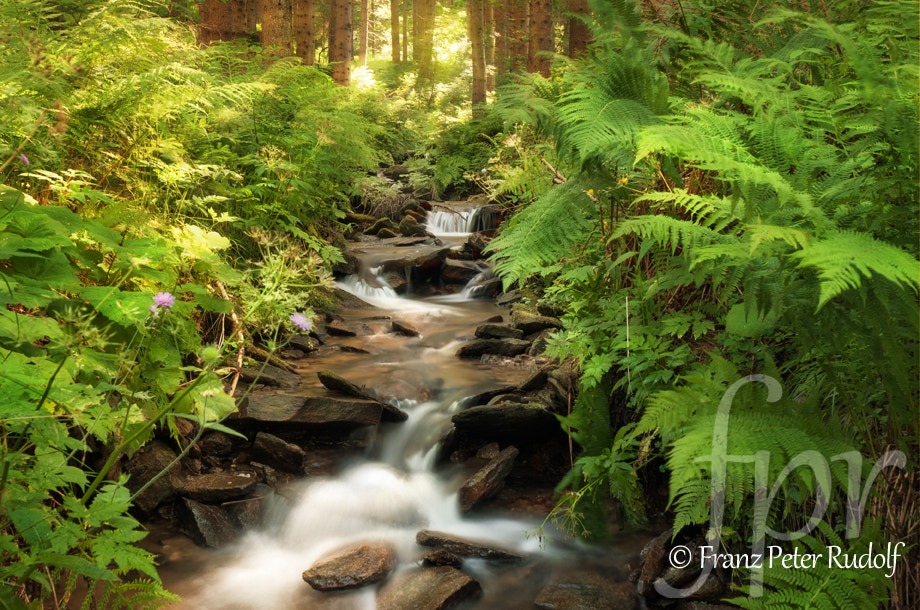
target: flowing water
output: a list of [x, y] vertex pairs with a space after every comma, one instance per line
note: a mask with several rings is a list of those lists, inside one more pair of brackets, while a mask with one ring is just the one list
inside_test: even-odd
[[[334, 476], [308, 478], [286, 489], [283, 497], [271, 503], [265, 528], [248, 534], [232, 548], [208, 553], [192, 574], [167, 583], [185, 598], [180, 608], [222, 609], [282, 608], [353, 609], [374, 608], [376, 586], [335, 594], [314, 592], [302, 579], [300, 573], [331, 552], [353, 543], [384, 540], [394, 543], [400, 556], [397, 570], [415, 568], [421, 553], [414, 540], [419, 529], [430, 529], [482, 540], [529, 554], [547, 557], [562, 551], [543, 550], [535, 537], [527, 535], [540, 525], [540, 520], [487, 515], [462, 516], [457, 505], [457, 490], [465, 477], [457, 465], [436, 466], [437, 444], [464, 398], [485, 390], [521, 381], [530, 371], [522, 368], [489, 366], [455, 357], [457, 347], [471, 338], [476, 327], [492, 315], [509, 313], [488, 301], [470, 299], [467, 294], [419, 299], [397, 296], [380, 275], [381, 261], [406, 253], [362, 243], [359, 255], [366, 271], [341, 282], [341, 286], [375, 306], [341, 311], [345, 324], [362, 331], [355, 337], [328, 337], [328, 342], [339, 346], [298, 362], [305, 383], [300, 393], [323, 393], [314, 373], [327, 368], [355, 383], [386, 391], [409, 416], [408, 422], [383, 425], [361, 459], [355, 459]], [[518, 585], [509, 585], [507, 566], [491, 566], [480, 560], [466, 560], [462, 569], [481, 582], [485, 595], [474, 607], [532, 607], [535, 592], [527, 590], [526, 577], [510, 577]], [[420, 337], [394, 335], [389, 318], [410, 322], [418, 328]], [[475, 219], [469, 211], [463, 225], [451, 225], [441, 216], [434, 217], [443, 229], [469, 228]], [[522, 586], [526, 600], [506, 598]], [[369, 353], [348, 351], [349, 346]]]

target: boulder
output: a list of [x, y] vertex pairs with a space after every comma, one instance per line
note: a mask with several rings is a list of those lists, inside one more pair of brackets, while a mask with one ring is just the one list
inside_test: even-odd
[[139, 509], [146, 513], [151, 513], [157, 506], [175, 495], [183, 485], [183, 481], [178, 464], [172, 465], [173, 461], [176, 457], [176, 453], [159, 440], [154, 440], [138, 451], [126, 464], [125, 469], [130, 476], [127, 486], [134, 493], [149, 482], [153, 477], [168, 469], [167, 473], [157, 479], [142, 493], [135, 498], [134, 503]]
[[376, 235], [382, 239], [387, 239], [398, 238], [401, 236], [394, 229], [386, 228], [386, 227], [381, 229]]
[[377, 237], [384, 228], [394, 232], [397, 228], [397, 226], [393, 221], [386, 217], [384, 217], [377, 220], [363, 232], [368, 235], [377, 235]]
[[246, 383], [258, 383], [270, 386], [289, 388], [297, 387], [301, 383], [301, 379], [299, 375], [269, 364], [265, 364], [263, 368], [261, 365], [257, 368], [244, 367], [240, 368], [241, 380]]
[[473, 396], [465, 402], [466, 405], [473, 406], [485, 405], [495, 397], [504, 394], [512, 393], [516, 390], [516, 386], [506, 386], [490, 390], [489, 390]]
[[492, 354], [511, 357], [524, 353], [530, 345], [529, 342], [518, 339], [476, 339], [460, 347], [455, 355], [460, 358], [479, 358], [485, 354]]
[[468, 479], [459, 490], [459, 500], [461, 511], [467, 512], [479, 503], [498, 494], [504, 486], [504, 480], [511, 471], [515, 459], [520, 451], [514, 447], [508, 447], [502, 451], [487, 464]]
[[336, 424], [353, 425], [374, 425], [380, 422], [382, 411], [382, 404], [376, 400], [345, 399], [323, 396], [255, 395], [242, 402], [234, 421], [242, 425], [282, 424], [289, 427], [293, 424], [299, 424], [303, 426]]
[[302, 475], [304, 468], [305, 452], [298, 446], [287, 442], [271, 434], [264, 432], [258, 432], [255, 438], [252, 449], [252, 459], [278, 469]]
[[536, 608], [551, 610], [635, 610], [640, 607], [638, 596], [633, 585], [628, 582], [613, 582], [610, 575], [591, 570], [587, 571], [574, 569], [558, 574], [540, 592], [535, 601]]
[[333, 336], [347, 337], [351, 337], [358, 336], [356, 332], [340, 324], [332, 323], [327, 323], [325, 328], [327, 334]]
[[399, 233], [406, 237], [410, 237], [423, 236], [427, 235], [425, 227], [410, 216], [406, 214], [400, 222], [398, 229]]
[[513, 289], [500, 295], [496, 299], [496, 305], [502, 307], [511, 307], [512, 304], [519, 302], [523, 299], [523, 296], [519, 289]]
[[353, 397], [365, 400], [379, 400], [376, 396], [369, 391], [355, 384], [328, 370], [318, 371], [317, 376], [322, 385], [328, 389]]
[[183, 498], [177, 508], [178, 528], [200, 546], [216, 548], [232, 542], [238, 537], [239, 532], [226, 512], [220, 507], [203, 504], [188, 498]]
[[466, 284], [472, 279], [480, 273], [479, 267], [474, 262], [458, 260], [453, 258], [447, 258], [441, 271], [441, 281], [447, 284]]
[[217, 503], [229, 500], [245, 497], [258, 482], [257, 478], [247, 473], [212, 473], [187, 478], [181, 490], [182, 495], [197, 502], [210, 503]]
[[377, 594], [376, 606], [377, 610], [445, 610], [481, 594], [481, 587], [479, 583], [461, 571], [449, 566], [440, 566], [405, 572], [385, 584]]
[[342, 249], [341, 252], [343, 258], [343, 262], [337, 263], [332, 267], [332, 272], [338, 277], [356, 274], [360, 268], [360, 261], [355, 255], [346, 249]]
[[207, 433], [199, 440], [198, 444], [202, 454], [206, 456], [221, 457], [229, 456], [233, 449], [234, 440], [232, 436], [223, 432], [216, 431]]
[[528, 392], [536, 390], [544, 386], [548, 380], [548, 375], [546, 371], [542, 370], [537, 370], [532, 373], [518, 386], [518, 390], [522, 392]]
[[519, 561], [525, 558], [522, 554], [490, 544], [486, 542], [462, 537], [443, 532], [428, 530], [420, 530], [416, 536], [416, 542], [422, 546], [443, 549], [459, 556], [476, 558], [495, 561]]
[[520, 329], [526, 334], [532, 333], [548, 329], [560, 329], [564, 327], [560, 320], [519, 309], [513, 309], [511, 313], [511, 321], [514, 326]]
[[499, 339], [508, 338], [519, 339], [523, 338], [524, 332], [510, 325], [502, 324], [484, 324], [476, 328], [475, 337], [483, 339]]
[[389, 272], [402, 270], [408, 268], [416, 271], [432, 273], [440, 269], [450, 250], [449, 248], [439, 248], [435, 249], [426, 250], [387, 261], [382, 265], [385, 271]]
[[451, 419], [458, 433], [495, 440], [513, 440], [532, 441], [546, 438], [555, 433], [562, 434], [559, 421], [540, 404], [506, 402], [496, 405], [476, 406], [456, 413]]
[[463, 562], [462, 558], [444, 549], [437, 549], [425, 553], [423, 557], [423, 565], [428, 566], [445, 566], [460, 567]]
[[391, 321], [391, 331], [397, 334], [409, 337], [416, 337], [420, 335], [419, 330], [413, 325], [407, 322], [396, 320]]
[[288, 344], [292, 347], [299, 349], [306, 353], [311, 353], [317, 351], [323, 343], [318, 339], [309, 335], [299, 334], [291, 335], [288, 339]]
[[383, 580], [392, 570], [396, 562], [396, 549], [390, 543], [371, 543], [348, 548], [336, 553], [334, 557], [321, 561], [302, 573], [303, 580], [314, 589], [321, 591], [331, 591], [357, 588]]
[[482, 234], [478, 232], [475, 232], [470, 235], [467, 241], [462, 247], [463, 251], [467, 252], [474, 258], [478, 259], [483, 257], [483, 252], [486, 247], [488, 242]]

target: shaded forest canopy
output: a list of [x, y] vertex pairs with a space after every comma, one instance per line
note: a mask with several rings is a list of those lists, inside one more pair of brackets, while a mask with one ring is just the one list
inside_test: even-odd
[[[480, 193], [504, 209], [504, 222], [488, 249], [503, 284], [560, 313], [564, 328], [550, 338], [547, 354], [577, 368], [580, 386], [571, 414], [560, 421], [578, 450], [550, 518], [603, 543], [611, 497], [622, 521], [643, 528], [651, 514], [665, 511], [677, 531], [694, 532], [727, 549], [752, 549], [770, 532], [798, 531], [818, 505], [822, 522], [785, 547], [821, 552], [832, 544], [854, 554], [887, 542], [906, 542], [910, 551], [895, 576], [856, 569], [764, 570], [762, 591], [753, 591], [750, 571], [733, 572], [731, 603], [746, 607], [918, 607], [920, 550], [918, 244], [920, 152], [917, 2], [785, 1], [464, 1], [141, 0], [0, 2], [0, 431], [0, 604], [11, 609], [56, 604], [90, 581], [104, 608], [167, 603], [152, 556], [135, 545], [144, 535], [121, 463], [158, 432], [178, 440], [185, 420], [197, 430], [235, 433], [221, 423], [237, 406], [240, 359], [258, 345], [273, 350], [332, 304], [328, 290], [356, 213], [385, 211], [399, 195], [376, 172], [399, 163], [414, 197], [432, 198]], [[730, 387], [754, 373], [776, 379], [783, 391], [774, 401], [764, 380], [737, 388], [728, 423], [717, 410]], [[713, 429], [726, 425], [726, 454], [761, 458], [716, 463]], [[651, 489], [669, 488], [668, 501], [658, 507]], [[725, 509], [715, 530], [713, 505]]]

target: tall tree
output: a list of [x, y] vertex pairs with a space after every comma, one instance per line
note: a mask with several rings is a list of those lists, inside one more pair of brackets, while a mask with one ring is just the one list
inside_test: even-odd
[[208, 0], [199, 6], [199, 17], [198, 40], [200, 44], [208, 44], [214, 41], [221, 40], [227, 41], [247, 37], [250, 33], [255, 31], [258, 17], [258, 8], [255, 0]]
[[313, 65], [315, 61], [315, 7], [314, 0], [293, 0], [292, 28], [296, 54], [307, 65]]
[[510, 54], [509, 39], [511, 30], [509, 26], [509, 18], [510, 12], [501, 2], [494, 5], [494, 53], [495, 79], [498, 84], [502, 84], [504, 75], [508, 73], [510, 60]]
[[536, 72], [547, 78], [550, 76], [550, 59], [549, 54], [553, 49], [553, 35], [552, 0], [530, 0], [530, 43], [527, 68], [529, 72]]
[[431, 81], [433, 70], [433, 47], [435, 0], [414, 0], [414, 29], [415, 27], [414, 38], [413, 56], [418, 66], [419, 81], [426, 83]]
[[509, 0], [507, 7], [510, 22], [509, 26], [510, 70], [514, 72], [528, 67], [530, 4], [529, 0]]
[[363, 66], [366, 66], [368, 43], [369, 21], [369, 0], [361, 0], [360, 26], [359, 29], [359, 46], [358, 63]]
[[468, 35], [471, 43], [472, 61], [472, 104], [474, 117], [484, 115], [483, 105], [486, 101], [486, 60], [483, 22], [484, 12], [483, 0], [468, 0], [467, 11]]
[[408, 51], [408, 45], [409, 37], [408, 33], [409, 11], [409, 7], [411, 0], [403, 0], [402, 7], [402, 24], [403, 22], [402, 31], [402, 58], [407, 62], [409, 58]]
[[286, 57], [293, 54], [292, 11], [292, 0], [262, 0], [262, 47], [270, 55], [281, 57]]
[[567, 10], [569, 14], [568, 25], [569, 36], [568, 51], [568, 57], [574, 58], [584, 54], [591, 39], [591, 31], [587, 24], [580, 17], [586, 17], [590, 11], [587, 0], [568, 0], [567, 6]]
[[487, 91], [494, 91], [495, 87], [495, 46], [496, 38], [495, 15], [495, 8], [491, 0], [482, 0], [483, 6], [484, 33], [485, 51], [486, 75], [486, 87]]
[[399, 63], [401, 58], [400, 51], [400, 25], [399, 21], [400, 9], [400, 4], [399, 0], [390, 0], [390, 17], [391, 51], [392, 63]]
[[351, 75], [351, 64], [353, 53], [352, 0], [332, 0], [331, 4], [329, 34], [329, 55], [333, 68], [333, 80], [337, 83], [344, 86], [350, 85]]

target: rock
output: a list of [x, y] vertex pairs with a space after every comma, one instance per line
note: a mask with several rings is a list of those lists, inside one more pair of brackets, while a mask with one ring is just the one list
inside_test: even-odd
[[217, 548], [234, 541], [238, 537], [239, 532], [226, 512], [219, 507], [203, 504], [184, 497], [178, 507], [177, 515], [179, 529], [199, 545]]
[[332, 267], [332, 271], [337, 277], [341, 277], [356, 274], [360, 268], [360, 262], [356, 255], [346, 249], [342, 249], [341, 252], [344, 261], [336, 264]]
[[460, 347], [455, 356], [461, 358], [479, 358], [485, 354], [493, 354], [510, 357], [524, 353], [531, 344], [527, 342], [519, 339], [477, 339]]
[[353, 589], [377, 582], [385, 578], [392, 570], [396, 562], [396, 549], [389, 543], [371, 543], [349, 548], [339, 552], [332, 558], [323, 561], [304, 571], [302, 577], [312, 588], [321, 591]]
[[233, 436], [220, 431], [206, 433], [200, 440], [198, 444], [203, 455], [219, 457], [226, 457], [232, 452], [233, 446]]
[[481, 594], [481, 587], [479, 583], [461, 571], [448, 565], [405, 572], [384, 585], [377, 595], [376, 606], [377, 610], [445, 610]]
[[463, 251], [470, 253], [474, 259], [479, 259], [483, 257], [483, 252], [488, 243], [484, 236], [480, 232], [475, 232], [470, 235], [467, 241], [463, 246]]
[[476, 456], [477, 458], [490, 460], [496, 457], [500, 454], [500, 445], [496, 442], [492, 442], [483, 446], [477, 451]]
[[507, 393], [505, 394], [500, 394], [494, 397], [488, 401], [487, 405], [493, 405], [500, 404], [506, 402], [518, 402], [518, 403], [523, 401], [523, 395], [519, 393]]
[[300, 474], [304, 473], [304, 464], [305, 452], [298, 446], [287, 442], [271, 434], [264, 432], [259, 432], [255, 437], [252, 450], [252, 459], [284, 471]]
[[400, 221], [398, 229], [399, 233], [406, 237], [426, 236], [427, 234], [424, 226], [411, 217], [407, 215]]
[[462, 512], [467, 512], [482, 501], [495, 496], [504, 486], [504, 481], [510, 472], [519, 451], [516, 447], [508, 447], [502, 451], [486, 465], [469, 478], [459, 490], [459, 504]]
[[505, 386], [503, 387], [483, 392], [479, 394], [472, 396], [465, 404], [472, 406], [486, 405], [491, 400], [495, 397], [504, 394], [512, 393], [516, 390], [516, 386]]
[[538, 370], [534, 372], [518, 386], [518, 390], [522, 392], [530, 392], [542, 387], [548, 382], [548, 375], [546, 371], [542, 370]]
[[239, 528], [244, 531], [257, 528], [262, 526], [264, 521], [263, 503], [270, 497], [274, 495], [273, 489], [264, 483], [258, 483], [250, 493], [250, 497], [244, 500], [230, 503], [223, 508]]
[[477, 283], [474, 296], [478, 298], [485, 298], [496, 299], [502, 292], [502, 282], [500, 278], [493, 277]]
[[536, 608], [548, 610], [634, 610], [639, 608], [639, 601], [633, 584], [626, 582], [612, 583], [609, 575], [593, 571], [568, 570], [552, 579], [550, 583], [541, 590], [535, 601]]
[[155, 476], [168, 468], [168, 472], [153, 483], [142, 493], [135, 498], [134, 505], [146, 513], [150, 513], [155, 510], [157, 506], [175, 495], [183, 485], [183, 481], [178, 464], [170, 467], [177, 454], [160, 441], [154, 440], [138, 451], [126, 464], [125, 469], [130, 476], [127, 486], [134, 493], [146, 484]]
[[409, 174], [409, 170], [407, 166], [403, 164], [399, 164], [384, 168], [379, 172], [384, 176], [393, 180], [397, 180]]
[[499, 295], [496, 299], [496, 305], [502, 307], [510, 307], [514, 303], [521, 301], [523, 297], [519, 289], [514, 289]]
[[554, 433], [562, 433], [558, 420], [541, 405], [508, 402], [497, 405], [477, 406], [456, 413], [451, 419], [457, 431], [474, 436], [495, 440], [515, 440], [532, 441], [546, 438]]
[[543, 330], [524, 337], [528, 340], [532, 342], [526, 353], [530, 356], [537, 357], [542, 355], [545, 351], [548, 345], [548, 337], [555, 331], [549, 330]]
[[399, 233], [392, 229], [388, 228], [382, 228], [376, 235], [382, 239], [389, 239], [396, 238], [400, 237]]
[[463, 562], [462, 558], [444, 549], [437, 549], [427, 552], [423, 557], [423, 565], [428, 566], [445, 566], [460, 567]]
[[370, 224], [376, 221], [378, 219], [375, 216], [353, 212], [346, 212], [345, 217], [345, 221], [349, 223], [355, 224], [366, 225]]
[[299, 386], [301, 382], [300, 376], [269, 364], [265, 364], [263, 368], [260, 364], [259, 368], [242, 367], [240, 370], [241, 376], [241, 380], [246, 383], [261, 383], [269, 386], [291, 388]]
[[328, 370], [318, 371], [317, 376], [322, 385], [331, 390], [360, 399], [378, 401], [379, 399], [369, 391], [355, 384]]
[[377, 235], [377, 237], [384, 228], [394, 232], [397, 226], [393, 221], [386, 217], [384, 217], [377, 220], [367, 228], [364, 232], [367, 235]]
[[529, 334], [547, 329], [559, 329], [563, 328], [562, 322], [557, 319], [533, 313], [520, 309], [513, 309], [511, 313], [511, 321], [514, 326], [522, 330], [525, 334]]
[[389, 272], [398, 271], [409, 268], [415, 271], [434, 273], [440, 269], [450, 250], [449, 248], [439, 248], [418, 252], [384, 262], [383, 266], [384, 270]]
[[246, 425], [274, 424], [290, 426], [291, 424], [312, 425], [340, 424], [351, 425], [374, 425], [379, 423], [382, 412], [382, 404], [377, 401], [357, 399], [344, 399], [322, 396], [252, 395], [240, 405], [237, 416], [233, 421]]
[[197, 502], [210, 503], [217, 503], [227, 500], [242, 498], [248, 494], [258, 481], [256, 477], [245, 474], [215, 473], [189, 477], [181, 490], [182, 495]]
[[404, 368], [400, 372], [399, 376], [390, 375], [375, 381], [374, 391], [383, 400], [412, 400], [418, 403], [429, 400], [432, 394], [431, 390], [427, 385], [424, 376], [416, 370]]
[[636, 585], [640, 595], [654, 595], [654, 582], [660, 576], [664, 569], [672, 531], [670, 530], [664, 532], [647, 544], [640, 553], [640, 559], [643, 563]]
[[308, 335], [291, 335], [288, 340], [288, 344], [307, 353], [318, 351], [322, 344], [318, 339]]
[[391, 323], [391, 331], [397, 334], [409, 337], [416, 337], [420, 335], [418, 329], [413, 325], [407, 322], [393, 320]]
[[522, 554], [495, 546], [486, 542], [465, 538], [447, 533], [429, 530], [420, 530], [416, 536], [416, 542], [421, 546], [444, 549], [459, 556], [476, 558], [497, 561], [518, 561], [524, 558]]
[[522, 339], [524, 332], [510, 325], [500, 324], [484, 324], [476, 328], [475, 335], [477, 338], [488, 339], [500, 339], [505, 338]]
[[441, 281], [447, 284], [466, 284], [481, 272], [478, 267], [474, 262], [458, 260], [453, 258], [447, 258], [441, 271]]
[[326, 333], [332, 336], [351, 337], [357, 336], [356, 332], [341, 325], [332, 323], [327, 323], [325, 329], [326, 327]]
[[400, 423], [406, 421], [409, 416], [406, 412], [391, 404], [386, 402], [381, 402], [383, 410], [382, 411], [381, 420], [385, 422]]
[[339, 350], [343, 352], [361, 354], [370, 354], [372, 353], [368, 350], [354, 346], [344, 345], [339, 346]]
[[493, 316], [492, 316], [482, 322], [482, 324], [501, 324], [504, 319], [502, 315], [498, 314]]

